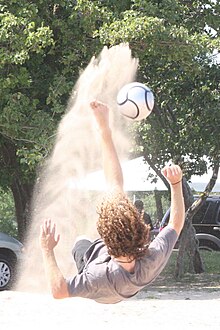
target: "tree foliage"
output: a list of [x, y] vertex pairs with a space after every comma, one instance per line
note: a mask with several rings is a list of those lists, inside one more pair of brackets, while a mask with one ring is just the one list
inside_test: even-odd
[[219, 91], [220, 72], [219, 65], [214, 54], [219, 47], [219, 4], [205, 1], [168, 1], [133, 1], [132, 10], [125, 11], [120, 18], [113, 20], [111, 24], [105, 23], [98, 33], [103, 43], [115, 44], [124, 41], [129, 42], [134, 52], [140, 59], [139, 75], [138, 79], [150, 86], [155, 93], [156, 97], [155, 115], [150, 116], [146, 121], [135, 126], [135, 130], [140, 152], [145, 154], [153, 164], [161, 166], [170, 159], [184, 163], [188, 178], [193, 173], [202, 174], [207, 168], [202, 156], [207, 155], [212, 164], [219, 161], [219, 136], [220, 132]]
[[[45, 1], [9, 0], [4, 5], [0, 5], [0, 36], [1, 40], [0, 61], [1, 76], [0, 81], [0, 104], [1, 108], [0, 119], [0, 185], [5, 188], [10, 187], [14, 195], [19, 234], [22, 239], [28, 224], [28, 207], [36, 174], [36, 169], [48, 154], [52, 145], [57, 124], [63, 115], [70, 92], [79, 75], [80, 69], [86, 65], [91, 56], [97, 49], [97, 42], [91, 38], [91, 31], [97, 27], [99, 12], [94, 10], [92, 16], [90, 15], [91, 9], [86, 15], [82, 15], [80, 9], [74, 2], [66, 1]], [[81, 6], [85, 8], [86, 2], [81, 2]]]
[[8, 233], [10, 235], [16, 238], [17, 236], [17, 222], [15, 217], [14, 204], [13, 197], [10, 190], [5, 191], [1, 189], [0, 190], [0, 232]]

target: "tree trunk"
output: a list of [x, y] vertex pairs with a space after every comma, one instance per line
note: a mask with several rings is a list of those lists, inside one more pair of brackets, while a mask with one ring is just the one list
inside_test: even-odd
[[186, 271], [186, 261], [188, 258], [188, 269], [187, 269], [189, 273], [200, 273], [204, 272], [204, 266], [200, 254], [198, 247], [198, 242], [195, 235], [196, 233], [191, 221], [191, 216], [188, 212], [186, 215], [184, 227], [181, 234], [177, 259], [176, 261], [175, 276], [176, 279], [181, 279]]
[[18, 228], [18, 234], [19, 240], [23, 242], [24, 241], [29, 227], [30, 221], [30, 207], [31, 193], [31, 189], [28, 185], [22, 184], [22, 182], [18, 179], [20, 178], [14, 178], [11, 188], [13, 195], [14, 199], [16, 216]]
[[159, 191], [155, 190], [154, 193], [155, 200], [156, 204], [157, 220], [158, 221], [160, 222], [162, 220], [163, 214], [163, 210], [161, 198], [161, 193]]
[[8, 177], [8, 184], [12, 192], [14, 198], [16, 217], [18, 229], [18, 234], [19, 240], [23, 242], [28, 228], [28, 224], [30, 220], [29, 217], [29, 206], [31, 198], [32, 191], [33, 185], [22, 182], [22, 174], [19, 165], [17, 161], [16, 151], [16, 147], [11, 140], [3, 139], [5, 140], [1, 140], [0, 148], [1, 156], [1, 166], [4, 171], [6, 177]]
[[193, 205], [194, 200], [192, 192], [186, 180], [184, 178], [183, 183], [183, 192], [185, 204], [185, 207], [187, 211], [186, 213], [184, 226], [180, 237], [179, 248], [176, 264], [175, 274], [175, 278], [180, 279], [184, 275], [186, 266], [186, 260], [188, 257], [188, 272], [193, 273], [200, 273], [204, 272], [204, 266], [200, 255], [198, 246], [198, 242], [196, 238], [196, 233], [194, 228], [192, 224], [192, 218], [195, 213], [196, 212], [192, 212], [191, 205]]

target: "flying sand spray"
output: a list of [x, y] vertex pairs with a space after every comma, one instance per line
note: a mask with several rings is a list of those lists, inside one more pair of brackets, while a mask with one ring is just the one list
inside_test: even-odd
[[40, 174], [36, 184], [32, 204], [32, 219], [26, 246], [25, 260], [20, 266], [20, 275], [15, 289], [32, 292], [42, 292], [48, 289], [43, 267], [43, 262], [38, 239], [40, 225], [45, 218], [50, 218], [57, 224], [57, 230], [61, 235], [60, 242], [56, 249], [57, 260], [64, 275], [71, 276], [75, 270], [71, 252], [72, 246], [76, 236], [84, 234], [95, 239], [97, 234], [95, 229], [96, 215], [96, 207], [99, 195], [80, 189], [79, 182], [90, 172], [101, 168], [101, 158], [94, 118], [90, 111], [89, 104], [92, 100], [97, 99], [109, 105], [110, 109], [110, 119], [113, 130], [113, 137], [116, 142], [117, 150], [120, 158], [126, 158], [130, 142], [125, 133], [126, 120], [117, 110], [116, 96], [122, 86], [134, 80], [137, 70], [138, 60], [131, 57], [131, 51], [126, 43], [109, 48], [105, 47], [97, 58], [93, 57], [88, 65], [81, 74], [70, 97], [66, 112], [58, 127], [57, 135], [52, 152]]

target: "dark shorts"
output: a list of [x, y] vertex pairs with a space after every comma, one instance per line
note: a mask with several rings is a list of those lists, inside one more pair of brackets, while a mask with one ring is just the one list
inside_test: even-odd
[[89, 240], [85, 239], [80, 239], [82, 240], [77, 241], [73, 248], [72, 253], [74, 259], [78, 270], [79, 275], [82, 272], [85, 265], [85, 261], [84, 257], [85, 253], [92, 244], [93, 243]]

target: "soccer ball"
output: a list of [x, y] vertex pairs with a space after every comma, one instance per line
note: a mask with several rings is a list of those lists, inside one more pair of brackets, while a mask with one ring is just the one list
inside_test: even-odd
[[139, 121], [149, 116], [153, 109], [154, 105], [154, 96], [150, 88], [143, 84], [138, 82], [133, 82], [123, 86], [119, 91], [117, 95], [117, 103], [121, 114], [130, 119]]

